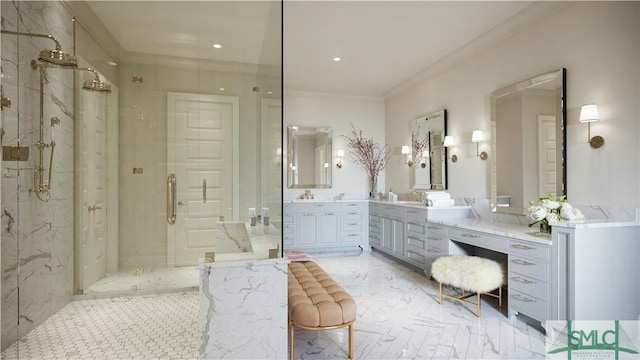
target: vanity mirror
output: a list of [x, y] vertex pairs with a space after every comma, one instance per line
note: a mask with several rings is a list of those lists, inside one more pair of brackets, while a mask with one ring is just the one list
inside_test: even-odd
[[287, 167], [287, 176], [288, 188], [331, 188], [332, 170], [332, 128], [316, 128], [310, 127], [288, 126]]
[[561, 69], [534, 77], [496, 91], [491, 96], [492, 151], [493, 151], [491, 174], [491, 195], [492, 211], [499, 212], [525, 214], [531, 200], [550, 193], [557, 197], [566, 195], [566, 136], [565, 132], [566, 120], [566, 69]]
[[419, 142], [423, 142], [426, 138], [426, 146], [424, 151], [416, 151], [415, 142], [412, 146], [412, 151], [414, 162], [412, 169], [412, 188], [416, 190], [443, 190], [447, 189], [447, 148], [443, 146], [444, 137], [447, 130], [447, 111], [444, 109], [419, 117], [412, 122], [412, 129], [413, 137]]

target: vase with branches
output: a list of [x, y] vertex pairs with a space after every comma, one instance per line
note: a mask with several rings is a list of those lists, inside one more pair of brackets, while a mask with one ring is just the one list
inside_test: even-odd
[[354, 161], [366, 171], [369, 178], [369, 194], [370, 198], [378, 198], [377, 184], [378, 178], [380, 174], [386, 167], [390, 159], [391, 151], [387, 145], [381, 146], [375, 142], [372, 138], [365, 138], [363, 134], [362, 130], [356, 131], [352, 123], [350, 136], [342, 135], [347, 141], [347, 145], [351, 153], [354, 157]]

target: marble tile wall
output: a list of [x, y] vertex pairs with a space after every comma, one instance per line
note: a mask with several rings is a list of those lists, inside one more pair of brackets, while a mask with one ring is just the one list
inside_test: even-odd
[[[3, 139], [3, 146], [29, 146], [30, 154], [28, 161], [2, 161], [1, 233], [2, 275], [1, 291], [2, 313], [2, 350], [41, 323], [71, 300], [73, 288], [73, 160], [73, 71], [61, 69], [47, 69], [48, 82], [44, 87], [44, 143], [50, 143], [50, 118], [57, 117], [61, 120], [55, 135], [56, 144], [51, 184], [51, 198], [49, 202], [41, 202], [29, 191], [33, 186], [34, 169], [39, 161], [35, 144], [39, 137], [39, 72], [31, 68], [30, 63], [42, 50], [55, 48], [54, 42], [45, 38], [2, 34], [2, 94], [13, 99], [11, 108], [2, 110], [2, 126], [6, 133]], [[73, 53], [72, 18], [60, 2], [1, 1], [2, 29], [52, 35], [60, 42], [64, 51]], [[49, 148], [44, 151], [44, 168], [49, 169]]]

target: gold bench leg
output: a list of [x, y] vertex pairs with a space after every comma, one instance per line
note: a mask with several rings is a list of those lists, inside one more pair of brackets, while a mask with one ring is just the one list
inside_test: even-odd
[[477, 292], [477, 317], [480, 318], [481, 316], [481, 293], [479, 292]]
[[294, 327], [292, 322], [290, 320], [289, 323], [289, 359], [292, 360], [294, 359]]
[[443, 300], [443, 285], [440, 281], [439, 286], [439, 302], [442, 306]]
[[353, 323], [351, 323], [348, 328], [349, 333], [348, 346], [349, 346], [348, 351], [348, 357], [349, 359], [353, 359]]

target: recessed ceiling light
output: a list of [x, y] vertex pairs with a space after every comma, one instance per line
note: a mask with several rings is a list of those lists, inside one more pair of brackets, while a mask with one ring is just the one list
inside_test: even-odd
[[107, 64], [111, 66], [116, 66], [118, 65], [117, 62], [112, 61], [108, 61]]
[[221, 87], [222, 88], [219, 88], [220, 91], [224, 91], [225, 89]]
[[268, 91], [267, 95], [268, 94], [270, 95], [274, 93], [272, 91]]
[[337, 62], [341, 61], [341, 58], [339, 57], [335, 57], [334, 56], [333, 61]]
[[219, 44], [218, 44], [214, 44], [213, 47], [217, 49], [219, 49], [223, 46]]

